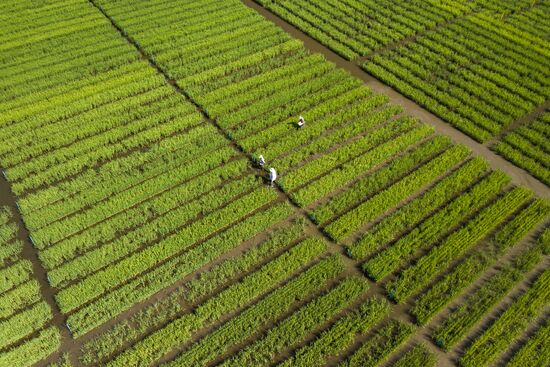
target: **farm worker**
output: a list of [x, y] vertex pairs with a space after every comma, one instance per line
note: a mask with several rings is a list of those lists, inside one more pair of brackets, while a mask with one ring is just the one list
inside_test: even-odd
[[305, 125], [305, 121], [303, 117], [301, 116], [300, 115], [298, 122], [298, 127], [301, 128]]
[[265, 164], [265, 160], [263, 156], [264, 155], [260, 155], [258, 161], [260, 167], [263, 168]]
[[270, 185], [273, 186], [273, 184], [275, 181], [277, 177], [277, 174], [275, 169], [274, 168], [270, 168], [269, 172], [270, 172], [269, 178], [270, 180]]

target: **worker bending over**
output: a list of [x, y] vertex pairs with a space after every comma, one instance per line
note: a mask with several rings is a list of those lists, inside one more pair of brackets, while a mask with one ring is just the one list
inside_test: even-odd
[[262, 168], [263, 168], [265, 164], [265, 160], [263, 156], [264, 155], [260, 155], [258, 161], [259, 166]]
[[300, 115], [298, 122], [298, 126], [299, 128], [303, 128], [304, 124], [305, 126], [305, 121], [303, 117], [301, 116]]

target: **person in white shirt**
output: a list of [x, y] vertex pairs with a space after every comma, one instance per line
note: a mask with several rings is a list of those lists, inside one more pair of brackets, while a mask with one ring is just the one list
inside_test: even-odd
[[270, 172], [269, 178], [270, 180], [270, 185], [273, 186], [273, 184], [275, 181], [277, 177], [277, 173], [275, 169], [274, 168], [270, 168], [269, 172]]
[[258, 163], [261, 168], [263, 168], [265, 164], [265, 160], [263, 156], [264, 155], [260, 155], [258, 159]]
[[298, 122], [298, 126], [299, 128], [303, 128], [304, 124], [305, 126], [305, 121], [303, 117], [301, 116], [300, 115]]

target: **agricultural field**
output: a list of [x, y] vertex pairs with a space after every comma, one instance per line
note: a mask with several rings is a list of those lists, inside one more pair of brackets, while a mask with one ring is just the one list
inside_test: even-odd
[[[431, 366], [548, 365], [548, 345], [550, 226], [550, 194], [538, 186], [526, 186], [494, 161], [499, 154], [547, 184], [548, 113], [532, 113], [548, 99], [547, 29], [538, 20], [547, 18], [546, 2], [446, 1], [257, 1], [346, 58], [366, 64], [365, 69], [409, 97], [418, 100], [391, 81], [410, 83], [393, 65], [413, 76], [405, 58], [430, 75], [413, 77], [437, 91], [430, 97], [459, 99], [463, 112], [432, 98], [433, 107], [420, 104], [479, 140], [494, 143], [485, 157], [434, 128], [308, 47], [240, 0], [8, 0], [0, 4], [0, 91], [0, 168], [0, 367], [7, 366]], [[490, 64], [511, 71], [495, 94], [495, 83], [473, 90], [467, 85], [498, 73]], [[453, 48], [453, 36], [479, 45], [481, 51], [464, 56]], [[516, 59], [504, 58], [488, 47], [506, 39]], [[277, 169], [277, 181], [269, 185], [268, 168]], [[416, 93], [427, 93], [421, 85], [407, 84]], [[484, 33], [498, 39], [481, 43]], [[453, 93], [459, 90], [471, 99], [461, 99]], [[530, 71], [513, 73], [510, 65]], [[481, 102], [490, 89], [494, 99]], [[528, 113], [533, 119], [518, 126]], [[306, 126], [296, 125], [302, 115]]]
[[493, 150], [518, 166], [523, 168], [539, 179], [550, 187], [550, 148], [549, 144], [550, 138], [550, 110], [546, 110], [540, 117], [529, 124], [520, 126], [509, 133], [500, 141], [495, 143], [492, 147]]
[[550, 51], [548, 14], [550, 7], [549, 1], [439, 0], [398, 1], [380, 0], [256, 0], [261, 4], [347, 59], [354, 60], [367, 72], [410, 98], [420, 105], [481, 143], [496, 139], [514, 123], [533, 111], [545, 106], [550, 96]]

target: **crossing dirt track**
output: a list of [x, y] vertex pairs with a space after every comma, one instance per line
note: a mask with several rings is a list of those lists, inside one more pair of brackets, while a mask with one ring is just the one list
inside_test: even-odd
[[[546, 366], [550, 364], [550, 1], [472, 0], [5, 0], [0, 5], [0, 169], [0, 366], [413, 366]], [[270, 167], [279, 175], [272, 186], [268, 181]], [[297, 127], [301, 115], [306, 125]]]

